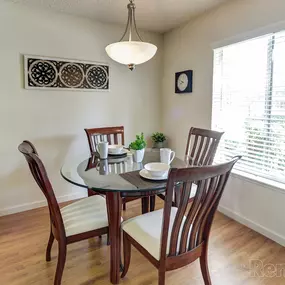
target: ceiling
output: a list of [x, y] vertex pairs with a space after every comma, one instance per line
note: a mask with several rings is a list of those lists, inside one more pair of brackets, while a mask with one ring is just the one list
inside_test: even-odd
[[[146, 30], [158, 32], [166, 32], [186, 22], [191, 18], [207, 11], [222, 3], [230, 0], [135, 0], [136, 8], [136, 16], [138, 27]], [[7, 0], [9, 1], [46, 9], [50, 9], [69, 14], [86, 17], [104, 22], [122, 24], [126, 24], [127, 14], [127, 8], [128, 0]]]

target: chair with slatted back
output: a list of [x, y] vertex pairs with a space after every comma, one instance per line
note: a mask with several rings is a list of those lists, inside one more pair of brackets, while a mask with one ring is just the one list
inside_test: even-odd
[[92, 154], [97, 153], [96, 146], [100, 141], [108, 141], [109, 144], [117, 144], [124, 145], [125, 141], [124, 136], [124, 128], [123, 126], [120, 126], [116, 127], [109, 127], [97, 128], [85, 129], [85, 131], [87, 136], [90, 152]]
[[58, 240], [58, 247], [59, 251], [57, 267], [55, 276], [54, 285], [60, 285], [65, 264], [66, 258], [66, 251], [67, 245], [79, 241], [102, 235], [107, 234], [109, 230], [106, 203], [105, 199], [101, 196], [95, 196], [83, 199], [73, 203], [60, 209], [51, 184], [48, 177], [44, 166], [38, 155], [37, 151], [32, 143], [28, 141], [25, 141], [19, 145], [18, 149], [25, 157], [28, 163], [31, 172], [36, 182], [46, 197], [49, 209], [51, 230], [46, 252], [46, 261], [51, 261], [51, 250], [54, 239]]
[[[119, 126], [115, 127], [109, 127], [97, 128], [85, 129], [88, 141], [90, 152], [91, 155], [97, 153], [96, 146], [100, 141], [108, 141], [109, 144], [117, 144], [124, 145], [125, 141], [124, 136], [124, 127], [122, 126]], [[130, 197], [132, 198], [123, 198], [123, 209], [126, 210], [126, 203], [141, 198], [134, 197]], [[88, 196], [96, 195], [97, 193], [90, 189], [88, 189]], [[142, 198], [142, 204], [148, 203], [149, 199]], [[145, 205], [142, 205], [142, 208], [145, 208]]]
[[[216, 152], [218, 146], [221, 138], [224, 132], [219, 132], [211, 130], [199, 128], [191, 127], [189, 132], [188, 137], [185, 154], [185, 158], [189, 160], [189, 165], [198, 165], [202, 166], [207, 165], [212, 165]], [[176, 191], [174, 194], [174, 199], [173, 204], [179, 203], [180, 195], [180, 191]], [[154, 210], [155, 204], [155, 195], [150, 198], [151, 207], [151, 211]], [[196, 192], [193, 190], [190, 194], [189, 198], [189, 202], [193, 201]], [[166, 196], [163, 194], [158, 194], [159, 197], [164, 200]]]
[[188, 137], [185, 155], [194, 161], [189, 162], [195, 165], [212, 165], [216, 152], [218, 146], [221, 138], [224, 133], [211, 130], [203, 129], [199, 128], [191, 127]]
[[[199, 258], [203, 278], [206, 285], [210, 285], [211, 283], [208, 265], [208, 258], [207, 253], [208, 249], [210, 232], [214, 216], [232, 168], [241, 157], [235, 157], [232, 161], [219, 165], [198, 167], [179, 169], [171, 169], [168, 180], [166, 190], [166, 198], [163, 209], [132, 218], [122, 223], [124, 250], [124, 270], [122, 274], [122, 279], [127, 273], [129, 268], [131, 255], [131, 244], [150, 261], [159, 271], [159, 285], [165, 285], [165, 273], [185, 266], [193, 262]], [[177, 208], [172, 206], [172, 201], [174, 188], [177, 183], [181, 184], [182, 188], [181, 200]], [[197, 192], [192, 204], [187, 203], [194, 181], [197, 186]]]

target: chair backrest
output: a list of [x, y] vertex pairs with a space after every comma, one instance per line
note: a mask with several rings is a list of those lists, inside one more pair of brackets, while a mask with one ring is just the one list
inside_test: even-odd
[[62, 218], [59, 206], [56, 198], [51, 184], [48, 177], [44, 166], [38, 155], [36, 149], [32, 143], [28, 141], [24, 141], [19, 145], [18, 149], [25, 157], [28, 164], [31, 172], [36, 182], [41, 190], [45, 196], [47, 200], [50, 214], [51, 223], [54, 228], [56, 232], [53, 234], [57, 234], [59, 238], [65, 238], [66, 235]]
[[101, 141], [108, 141], [110, 145], [111, 144], [119, 144], [124, 145], [124, 129], [123, 125], [118, 127], [107, 127], [99, 128], [85, 129], [85, 133], [86, 132], [89, 145], [90, 151], [91, 154], [96, 152], [96, 145]]
[[[169, 241], [168, 235], [170, 235], [170, 249], [169, 256], [179, 257], [183, 254], [200, 249], [202, 245], [208, 242], [211, 227], [215, 213], [222, 195], [230, 173], [234, 165], [241, 157], [234, 157], [230, 162], [218, 165], [178, 169], [171, 169], [167, 183], [163, 222], [161, 258], [165, 260], [167, 256], [166, 255], [167, 242]], [[170, 217], [173, 193], [178, 182], [182, 190], [181, 199], [171, 232], [169, 231]], [[194, 183], [197, 185], [197, 191], [193, 202], [190, 207], [188, 203], [191, 188]]]
[[221, 138], [224, 132], [220, 132], [204, 129], [191, 127], [188, 137], [186, 149], [186, 155], [192, 160], [190, 164], [199, 165], [212, 165], [216, 152], [218, 146]]

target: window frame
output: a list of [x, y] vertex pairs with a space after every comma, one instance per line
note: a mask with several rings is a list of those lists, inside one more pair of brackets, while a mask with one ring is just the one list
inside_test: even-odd
[[[268, 64], [272, 65], [267, 67], [270, 69], [270, 81], [268, 90], [266, 90], [266, 96], [271, 97], [272, 99], [273, 73], [274, 75], [273, 58], [273, 50], [275, 46], [275, 34], [280, 32], [285, 31], [285, 21], [280, 23], [279, 23], [262, 28], [245, 34], [239, 35], [235, 37], [223, 40], [222, 42], [217, 42], [211, 45], [213, 50], [213, 66], [212, 89], [212, 95], [211, 99], [213, 100], [214, 90], [213, 91], [214, 81], [214, 60], [215, 50], [224, 48], [230, 45], [238, 44], [245, 41], [254, 39], [260, 37], [267, 36], [271, 36], [271, 40], [273, 43], [273, 45], [268, 46], [267, 56]], [[243, 178], [251, 182], [260, 184], [265, 185], [278, 190], [284, 193], [285, 189], [285, 182], [276, 180], [272, 177], [266, 177], [266, 175], [260, 175], [241, 170], [233, 169], [233, 175], [239, 178]], [[213, 127], [213, 106], [212, 104], [211, 124]], [[268, 129], [268, 135], [270, 132], [270, 125]], [[273, 107], [271, 103], [270, 105], [271, 109]], [[271, 123], [269, 117], [269, 126]]]

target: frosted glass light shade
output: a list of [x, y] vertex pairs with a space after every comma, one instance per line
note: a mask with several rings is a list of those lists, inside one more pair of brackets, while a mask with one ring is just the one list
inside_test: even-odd
[[111, 44], [106, 47], [106, 51], [109, 57], [113, 59], [115, 61], [125, 65], [134, 64], [136, 65], [141, 64], [148, 61], [155, 55], [157, 51], [157, 47], [154, 45], [150, 43], [135, 41], [121, 41], [123, 42], [119, 42]]

